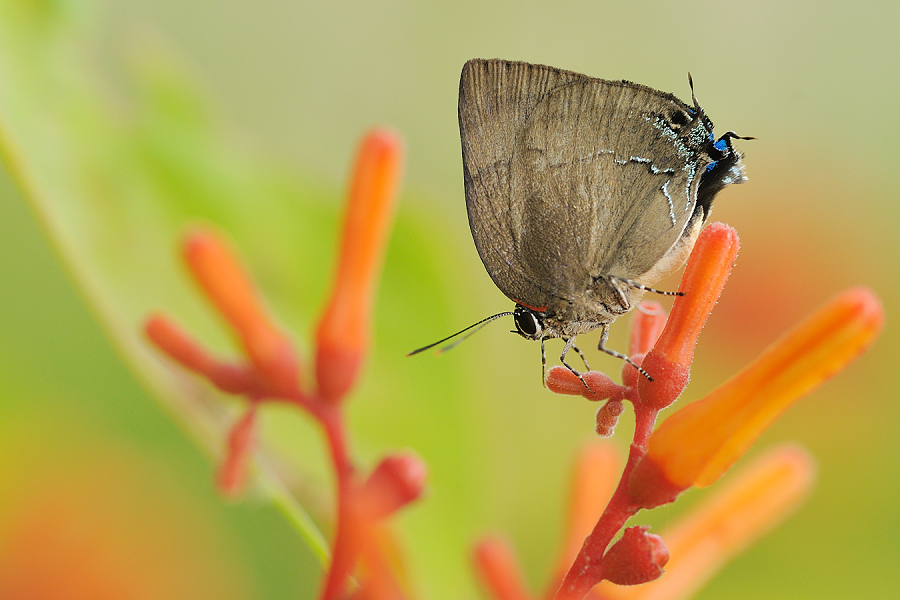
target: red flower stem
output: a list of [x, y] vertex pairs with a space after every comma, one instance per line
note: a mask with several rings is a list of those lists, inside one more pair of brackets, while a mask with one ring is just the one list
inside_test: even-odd
[[608, 548], [612, 539], [622, 528], [627, 520], [641, 508], [632, 501], [629, 491], [629, 481], [635, 465], [647, 453], [647, 443], [656, 422], [658, 410], [646, 408], [636, 404], [635, 409], [636, 422], [634, 435], [628, 458], [618, 485], [609, 503], [579, 552], [555, 596], [555, 600], [580, 600], [586, 596], [594, 586], [604, 579], [600, 560]]
[[366, 593], [360, 596], [367, 598], [389, 600], [402, 600], [405, 596], [398, 581], [393, 577], [393, 568], [390, 562], [390, 557], [385, 553], [382, 539], [385, 535], [385, 528], [383, 524], [371, 521], [361, 525], [360, 536], [360, 557], [365, 575], [365, 580], [360, 582]]
[[288, 394], [266, 397], [267, 400], [279, 402], [287, 402], [295, 404], [309, 413], [321, 423], [323, 419], [322, 411], [319, 407], [322, 402], [313, 394], [307, 394], [298, 389]]
[[348, 579], [356, 561], [358, 549], [354, 543], [356, 514], [352, 507], [353, 481], [353, 468], [350, 463], [342, 413], [339, 406], [320, 401], [315, 403], [316, 407], [313, 413], [320, 421], [327, 439], [336, 478], [337, 494], [337, 520], [335, 536], [332, 549], [332, 558], [328, 573], [320, 596], [321, 600], [335, 600], [344, 596]]
[[660, 410], [642, 406], [638, 403], [635, 403], [635, 417], [636, 421], [635, 430], [632, 443], [632, 447], [636, 447], [640, 449], [642, 457], [647, 451], [649, 438], [653, 431], [659, 411]]

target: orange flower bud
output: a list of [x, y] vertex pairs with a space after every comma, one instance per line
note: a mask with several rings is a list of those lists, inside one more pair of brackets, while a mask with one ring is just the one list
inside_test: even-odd
[[224, 392], [234, 394], [250, 393], [258, 387], [256, 379], [246, 369], [220, 362], [211, 356], [170, 319], [160, 315], [153, 315], [145, 322], [145, 331], [147, 336], [157, 347], [186, 368], [209, 379], [212, 383]]
[[643, 360], [642, 366], [653, 378], [653, 382], [643, 377], [638, 382], [639, 395], [645, 406], [659, 410], [672, 404], [682, 392], [688, 381], [696, 342], [702, 328], [719, 297], [732, 268], [739, 248], [739, 242], [736, 232], [728, 226], [720, 223], [715, 223], [702, 230], [693, 250], [682, 279], [680, 290], [684, 295], [675, 299], [671, 313], [664, 329], [654, 347]]
[[613, 434], [618, 423], [619, 417], [623, 414], [625, 409], [623, 401], [619, 400], [609, 400], [602, 406], [598, 410], [595, 415], [595, 433], [601, 437], [609, 437]]
[[494, 536], [485, 539], [476, 545], [473, 558], [475, 566], [486, 586], [495, 600], [529, 600], [533, 597], [525, 586], [523, 577], [511, 545], [506, 539]]
[[164, 315], [152, 315], [146, 319], [144, 328], [147, 337], [163, 352], [189, 370], [201, 375], [207, 376], [215, 370], [215, 359], [207, 353], [205, 349], [194, 340], [180, 327], [173, 321]]
[[276, 328], [269, 318], [248, 275], [223, 238], [210, 230], [197, 230], [186, 236], [183, 248], [185, 259], [193, 275], [208, 297], [237, 333], [250, 360], [276, 391], [291, 392], [297, 389], [297, 365], [291, 341]]
[[377, 280], [380, 272], [400, 183], [403, 159], [402, 142], [396, 134], [386, 130], [376, 130], [365, 136], [359, 151], [349, 194], [336, 277], [330, 301], [318, 326], [317, 339], [316, 375], [320, 395], [326, 399], [334, 402], [345, 395], [355, 382], [369, 344], [370, 322]]

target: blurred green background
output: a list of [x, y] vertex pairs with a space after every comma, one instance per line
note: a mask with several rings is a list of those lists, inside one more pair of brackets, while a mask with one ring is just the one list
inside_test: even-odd
[[[360, 135], [374, 124], [388, 124], [404, 134], [409, 152], [405, 183], [378, 301], [373, 355], [349, 410], [356, 454], [367, 466], [394, 448], [414, 448], [431, 466], [430, 495], [399, 519], [413, 587], [422, 599], [478, 598], [467, 555], [475, 536], [498, 529], [512, 536], [534, 587], [542, 586], [555, 556], [572, 454], [592, 435], [594, 405], [554, 395], [541, 388], [539, 349], [494, 325], [449, 354], [404, 359], [404, 353], [510, 306], [483, 270], [469, 235], [464, 207], [456, 110], [459, 71], [466, 58], [496, 57], [544, 63], [608, 79], [630, 79], [689, 99], [686, 73], [692, 73], [698, 98], [718, 127], [758, 138], [740, 142], [751, 181], [721, 193], [713, 217], [737, 227], [743, 244], [734, 274], [699, 343], [692, 382], [681, 402], [700, 397], [748, 361], [789, 326], [844, 287], [867, 283], [884, 299], [888, 327], [871, 352], [792, 410], [759, 442], [758, 451], [785, 439], [802, 442], [819, 460], [819, 481], [808, 503], [782, 526], [728, 566], [698, 595], [700, 599], [893, 597], [900, 541], [900, 420], [896, 390], [898, 285], [900, 134], [900, 5], [893, 2], [721, 2], [713, 4], [578, 2], [180, 2], [173, 0], [4, 0], [0, 12], [0, 130], [7, 146], [0, 181], [0, 577], [11, 597], [69, 597], [83, 589], [92, 598], [312, 598], [320, 571], [310, 547], [258, 490], [239, 503], [224, 502], [211, 489], [222, 426], [240, 405], [178, 375], [145, 346], [138, 330], [146, 311], [162, 307], [222, 354], [235, 352], [228, 335], [194, 290], [177, 258], [176, 241], [190, 222], [211, 222], [231, 234], [280, 319], [293, 330], [304, 357], [329, 284], [346, 178]], [[327, 533], [331, 486], [317, 430], [287, 409], [265, 409], [263, 436], [272, 448], [270, 465]], [[706, 490], [636, 519], [660, 533]], [[39, 591], [13, 586], [44, 570], [50, 574]], [[625, 348], [628, 318], [613, 328], [610, 347]], [[616, 373], [617, 362], [592, 355], [592, 366]], [[626, 419], [614, 440], [625, 449], [631, 431]]]

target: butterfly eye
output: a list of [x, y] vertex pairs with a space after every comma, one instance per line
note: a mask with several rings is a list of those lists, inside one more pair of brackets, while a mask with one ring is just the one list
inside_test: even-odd
[[514, 311], [514, 319], [517, 331], [520, 335], [528, 339], [540, 339], [543, 331], [542, 321], [539, 315], [530, 309], [522, 306], [517, 306]]

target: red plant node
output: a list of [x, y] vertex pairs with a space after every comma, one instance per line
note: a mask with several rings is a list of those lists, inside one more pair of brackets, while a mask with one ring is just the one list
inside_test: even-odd
[[637, 463], [629, 480], [628, 492], [632, 503], [639, 508], [649, 509], [673, 502], [677, 497], [690, 486], [676, 484], [669, 479], [661, 467], [655, 462], [644, 456]]
[[[652, 351], [643, 358], [641, 367], [653, 377], [652, 383], [645, 377], [633, 377], [643, 406], [649, 409], [660, 410], [674, 403], [688, 385], [690, 378], [690, 364], [682, 364], [672, 361], [661, 353]], [[628, 371], [638, 374], [630, 365], [626, 365], [628, 369], [623, 369], [623, 378]]]

